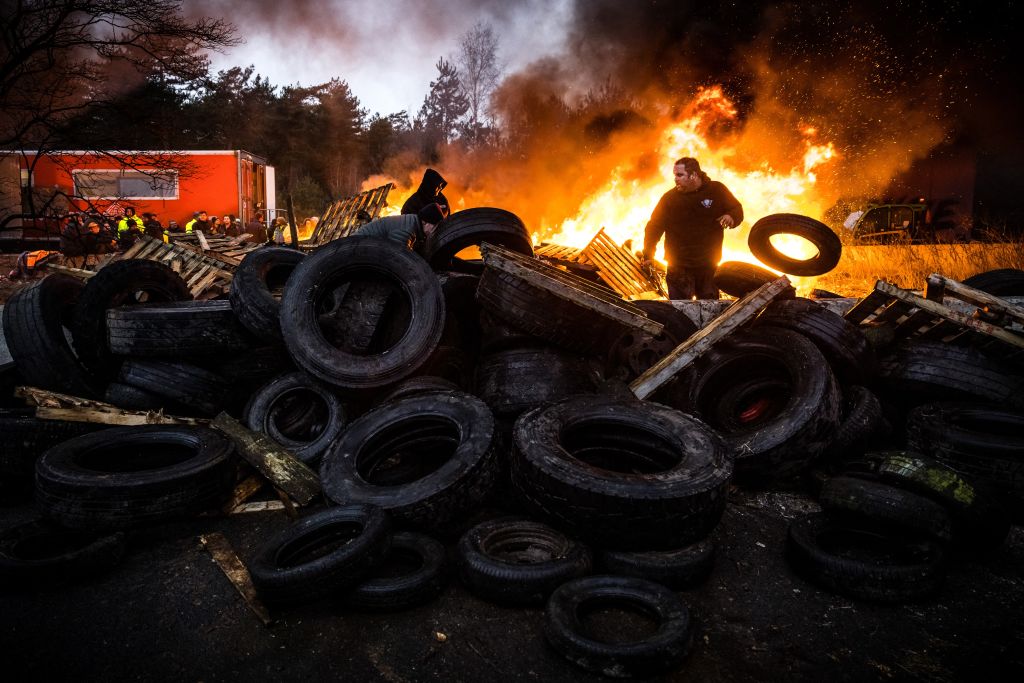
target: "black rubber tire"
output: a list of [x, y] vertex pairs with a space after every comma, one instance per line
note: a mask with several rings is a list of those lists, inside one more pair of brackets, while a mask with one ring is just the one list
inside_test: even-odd
[[36, 460], [48, 449], [71, 438], [103, 429], [105, 425], [92, 423], [42, 419], [35, 418], [30, 410], [25, 413], [2, 411], [0, 415], [0, 505], [21, 502], [30, 498], [33, 490]]
[[[365, 611], [391, 611], [407, 609], [429, 602], [439, 596], [445, 586], [445, 549], [442, 543], [428, 536], [412, 532], [402, 532], [394, 534], [388, 554], [379, 567], [369, 573], [344, 599], [348, 607]], [[376, 576], [386, 570], [390, 560], [411, 559], [414, 568], [396, 575]]]
[[[677, 667], [687, 655], [692, 639], [692, 624], [689, 611], [681, 599], [667, 588], [656, 583], [635, 577], [605, 576], [590, 576], [566, 582], [552, 594], [545, 612], [545, 638], [551, 646], [570, 661], [588, 671], [615, 678], [654, 676]], [[583, 617], [590, 607], [617, 607], [642, 614], [658, 622], [655, 632], [638, 640], [616, 643], [597, 638], [587, 632]]]
[[287, 352], [283, 346], [261, 346], [219, 359], [214, 363], [204, 362], [204, 366], [226, 379], [234, 385], [237, 384], [243, 387], [250, 387], [254, 390], [277, 376], [296, 370], [295, 366]]
[[642, 310], [651, 319], [664, 325], [663, 331], [656, 336], [634, 330], [627, 331], [613, 342], [607, 356], [606, 375], [629, 382], [647, 370], [691, 336], [699, 330], [698, 326], [684, 313], [667, 301], [634, 301], [634, 305]]
[[182, 362], [127, 360], [122, 365], [119, 375], [119, 382], [143, 390], [173, 402], [178, 405], [205, 415], [214, 415], [222, 410], [226, 403], [230, 386], [223, 377], [194, 365]]
[[1005, 268], [987, 271], [970, 276], [962, 281], [962, 283], [990, 294], [1003, 297], [1008, 296], [1024, 296], [1024, 270], [1009, 268]]
[[490, 268], [483, 272], [477, 292], [477, 299], [485, 309], [510, 325], [531, 336], [538, 337], [562, 348], [588, 355], [605, 353], [614, 339], [618, 339], [627, 328], [592, 310], [562, 298], [507, 273]]
[[[522, 220], [513, 213], [500, 208], [476, 207], [453, 213], [437, 225], [424, 247], [423, 256], [435, 270], [446, 270], [453, 266], [456, 254], [468, 247], [480, 245], [484, 242], [533, 257], [533, 249], [530, 234]], [[483, 269], [482, 262], [462, 261], [458, 265], [460, 272], [479, 274]]]
[[491, 412], [481, 400], [468, 394], [451, 392], [428, 392], [381, 405], [353, 421], [324, 456], [320, 470], [324, 494], [329, 500], [342, 505], [363, 503], [381, 506], [395, 518], [422, 528], [442, 528], [483, 502], [494, 486], [497, 470], [495, 447], [495, 423]]
[[[819, 276], [831, 271], [839, 262], [842, 252], [842, 244], [840, 238], [826, 224], [807, 216], [795, 214], [780, 213], [766, 216], [753, 223], [748, 236], [748, 246], [752, 254], [764, 264], [781, 272], [796, 276]], [[818, 250], [818, 254], [808, 259], [792, 259], [779, 251], [771, 244], [770, 237], [782, 234], [796, 235], [814, 244]]]
[[798, 299], [774, 301], [754, 321], [754, 326], [767, 325], [786, 328], [798, 332], [811, 340], [824, 355], [837, 378], [843, 384], [868, 384], [878, 372], [878, 361], [874, 350], [857, 327], [843, 318], [809, 299]]
[[737, 298], [741, 298], [765, 284], [778, 279], [779, 275], [769, 270], [754, 264], [738, 261], [729, 261], [718, 264], [714, 277], [714, 284], [721, 292]]
[[268, 605], [281, 606], [310, 602], [323, 598], [340, 595], [357, 584], [385, 559], [391, 544], [391, 526], [387, 514], [382, 510], [371, 505], [349, 505], [328, 509], [305, 517], [266, 543], [258, 552], [248, 567], [254, 585], [260, 596]]
[[952, 537], [951, 517], [947, 510], [940, 504], [927, 497], [884, 483], [857, 477], [836, 476], [826, 481], [819, 495], [819, 501], [823, 509], [838, 519], [864, 520], [873, 525], [881, 527], [890, 527], [903, 534], [923, 535], [943, 543], [948, 543]]
[[721, 433], [735, 459], [736, 476], [745, 483], [760, 486], [798, 474], [823, 453], [832, 439], [840, 419], [841, 397], [832, 373], [822, 354], [809, 339], [793, 331], [767, 325], [733, 334], [698, 362], [692, 372], [686, 376], [680, 391], [671, 397], [672, 404], [695, 415]]
[[834, 462], [862, 455], [882, 426], [883, 416], [881, 404], [876, 395], [864, 386], [850, 385], [844, 388], [842, 417], [835, 433], [833, 441], [828, 450], [828, 458]]
[[598, 554], [598, 565], [601, 570], [609, 574], [624, 576], [632, 576], [650, 580], [677, 591], [688, 589], [705, 582], [713, 569], [715, 556], [715, 544], [709, 537], [679, 549], [664, 551], [626, 552], [606, 550]]
[[940, 543], [923, 537], [913, 538], [892, 535], [875, 528], [850, 526], [836, 521], [824, 513], [814, 513], [794, 520], [790, 525], [787, 542], [787, 559], [794, 569], [809, 580], [831, 591], [856, 599], [886, 603], [899, 603], [922, 599], [935, 593], [940, 589], [945, 577], [945, 554]]
[[105, 388], [104, 401], [125, 410], [159, 410], [164, 408], [170, 401], [166, 398], [140, 388], [118, 382], [112, 382]]
[[539, 337], [531, 335], [491, 313], [487, 309], [480, 307], [479, 318], [481, 333], [481, 352], [486, 353], [490, 351], [526, 345], [533, 345], [547, 342]]
[[401, 382], [381, 399], [380, 403], [390, 402], [399, 400], [422, 393], [438, 391], [461, 392], [462, 388], [454, 382], [446, 378], [432, 375], [423, 375], [410, 378]]
[[[301, 262], [288, 280], [281, 306], [281, 325], [288, 350], [299, 367], [322, 381], [344, 388], [365, 389], [387, 386], [413, 374], [428, 358], [439, 342], [444, 327], [445, 309], [442, 289], [435, 275], [419, 256], [399, 246], [380, 239], [356, 236], [332, 242], [322, 247]], [[353, 276], [366, 277], [385, 278], [396, 285], [408, 307], [408, 323], [398, 339], [376, 353], [355, 354], [332, 345], [320, 330], [318, 317], [328, 295]]]
[[1024, 375], [970, 347], [956, 346], [939, 342], [914, 341], [901, 344], [880, 358], [879, 386], [885, 393], [884, 398], [896, 400], [910, 408], [927, 402], [969, 400], [988, 402], [1013, 410], [1024, 410]]
[[541, 605], [559, 585], [571, 579], [589, 574], [592, 564], [591, 552], [587, 547], [549, 526], [526, 518], [502, 517], [483, 522], [469, 529], [460, 539], [457, 547], [462, 581], [473, 594], [486, 601], [506, 605]]
[[445, 340], [441, 342], [453, 343], [474, 356], [480, 352], [482, 344], [482, 332], [480, 322], [481, 308], [475, 297], [479, 282], [478, 276], [455, 273], [442, 272], [437, 274], [445, 297], [446, 315], [446, 338], [448, 334], [448, 328], [457, 328], [458, 341]]
[[719, 522], [725, 506], [725, 488], [732, 473], [732, 463], [722, 439], [701, 421], [660, 404], [603, 396], [583, 396], [564, 400], [523, 414], [514, 426], [515, 453], [512, 464], [512, 480], [532, 512], [567, 533], [593, 545], [624, 550], [674, 549], [706, 537]]
[[548, 402], [577, 394], [594, 393], [595, 387], [586, 359], [546, 345], [533, 345], [491, 351], [482, 356], [476, 370], [476, 395], [482, 399], [498, 417], [514, 418], [528, 410]]
[[[244, 411], [244, 421], [251, 430], [264, 433], [305, 464], [314, 465], [339, 436], [347, 425], [347, 414], [342, 402], [334, 392], [312, 381], [304, 373], [296, 372], [280, 376], [265, 385], [252, 395]], [[284, 411], [300, 413], [313, 419], [287, 423]]]
[[3, 328], [6, 344], [22, 378], [28, 385], [86, 398], [97, 398], [101, 396], [100, 383], [82, 364], [74, 353], [65, 333], [65, 327], [70, 329], [75, 305], [85, 285], [78, 278], [60, 273], [54, 273], [19, 291], [8, 299], [3, 308]]
[[56, 584], [76, 581], [102, 572], [117, 564], [123, 555], [125, 547], [125, 535], [121, 532], [100, 536], [65, 529], [47, 520], [33, 520], [8, 529], [0, 533], [0, 591], [14, 591], [28, 587], [44, 587]]
[[173, 518], [190, 516], [216, 506], [229, 494], [235, 482], [234, 447], [228, 439], [210, 428], [161, 425], [116, 427], [74, 438], [51, 448], [38, 461], [36, 467], [36, 501], [46, 516], [71, 529], [122, 529]]
[[932, 403], [919, 406], [910, 412], [907, 422], [907, 444], [909, 449], [935, 458], [976, 483], [990, 488], [1005, 497], [1011, 513], [1016, 520], [1024, 520], [1024, 412], [968, 403]]
[[185, 281], [166, 264], [144, 259], [131, 259], [111, 263], [96, 272], [87, 282], [75, 306], [72, 329], [73, 346], [81, 362], [94, 373], [108, 381], [116, 376], [121, 360], [112, 354], [107, 343], [106, 313], [108, 309], [137, 304], [189, 301], [193, 298]]
[[863, 472], [882, 481], [928, 497], [944, 506], [952, 515], [954, 539], [958, 547], [971, 552], [992, 550], [1002, 545], [1009, 531], [1009, 516], [989, 490], [979, 485], [942, 462], [909, 451], [891, 451], [866, 454], [861, 461], [851, 464], [847, 471], [853, 476], [862, 476]]
[[111, 351], [116, 354], [137, 357], [178, 358], [200, 358], [242, 352], [255, 347], [256, 341], [237, 321], [228, 300], [204, 300], [130, 306], [109, 309], [106, 314], [108, 342]]
[[257, 338], [273, 343], [283, 340], [280, 325], [280, 295], [288, 279], [305, 254], [295, 249], [283, 247], [265, 247], [247, 253], [234, 273], [229, 294], [230, 305], [238, 321]]

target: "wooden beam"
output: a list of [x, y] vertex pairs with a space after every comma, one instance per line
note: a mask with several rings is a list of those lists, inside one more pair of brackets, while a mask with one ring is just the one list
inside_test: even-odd
[[199, 243], [200, 247], [204, 252], [209, 250], [210, 246], [202, 230], [195, 230], [194, 233]]
[[715, 344], [752, 319], [769, 303], [777, 298], [791, 286], [789, 279], [784, 276], [766, 283], [733, 304], [709, 324], [695, 333], [630, 384], [629, 388], [638, 399], [645, 399], [671, 379], [680, 371], [694, 362]]
[[247, 569], [234, 551], [227, 539], [219, 532], [200, 535], [200, 540], [203, 546], [210, 554], [218, 566], [242, 597], [250, 609], [260, 620], [265, 626], [273, 623], [269, 612], [258, 596], [250, 575]]
[[231, 514], [236, 508], [254, 495], [262, 488], [265, 483], [265, 479], [260, 476], [254, 474], [247, 477], [237, 484], [233, 490], [231, 499], [220, 508], [224, 514]]
[[300, 506], [308, 504], [320, 495], [321, 487], [318, 475], [310, 468], [264, 434], [250, 430], [236, 420], [222, 411], [210, 424], [225, 434], [235, 443], [241, 456], [277, 487], [284, 491]]
[[946, 296], [950, 296], [977, 306], [987, 308], [991, 311], [1004, 313], [1018, 322], [1024, 323], [1024, 308], [1013, 304], [1001, 298], [976, 289], [955, 280], [933, 273], [929, 278], [929, 282], [934, 278], [936, 282], [943, 285]]
[[1018, 348], [1024, 348], [1024, 337], [1004, 329], [952, 310], [946, 306], [937, 302], [931, 301], [910, 291], [899, 288], [883, 281], [879, 281], [876, 285], [876, 291], [882, 292], [904, 303], [918, 308], [968, 329], [990, 336]]

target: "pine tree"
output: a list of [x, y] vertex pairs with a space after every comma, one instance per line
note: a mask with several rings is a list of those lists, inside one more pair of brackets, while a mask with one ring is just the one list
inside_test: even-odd
[[461, 85], [457, 68], [441, 57], [436, 65], [439, 73], [438, 78], [430, 83], [430, 90], [425, 99], [417, 118], [417, 123], [438, 143], [448, 143], [454, 138], [459, 119], [466, 114], [469, 104]]

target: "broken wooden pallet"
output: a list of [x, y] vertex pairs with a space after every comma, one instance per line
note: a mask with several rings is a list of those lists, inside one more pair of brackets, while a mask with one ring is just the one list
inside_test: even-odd
[[601, 286], [547, 264], [539, 260], [486, 243], [480, 246], [486, 268], [505, 273], [572, 304], [589, 310], [619, 325], [656, 336], [661, 333], [663, 326], [647, 317], [643, 311]]
[[766, 306], [772, 301], [777, 298], [791, 286], [787, 277], [783, 276], [761, 286], [734, 303], [705, 327], [700, 329], [630, 384], [629, 388], [638, 399], [645, 399], [685, 368], [692, 364], [715, 344], [752, 319]]
[[185, 280], [194, 298], [201, 299], [205, 295], [226, 293], [230, 285], [237, 263], [232, 263], [218, 256], [216, 252], [204, 253], [195, 248], [191, 248], [175, 243], [168, 244], [143, 234], [131, 248], [110, 261], [133, 259], [144, 259], [162, 262], [169, 266]]
[[581, 250], [579, 256], [580, 261], [598, 266], [598, 276], [617, 292], [627, 299], [637, 299], [664, 296], [664, 289], [661, 283], [651, 278], [643, 271], [640, 261], [626, 247], [616, 244], [602, 227], [588, 245]]
[[626, 248], [618, 244], [601, 228], [584, 249], [552, 244], [543, 244], [534, 249], [536, 257], [573, 269], [590, 267], [596, 269], [596, 275], [613, 290], [628, 299], [648, 299], [666, 296], [661, 282], [650, 277], [643, 271], [640, 261]]
[[394, 184], [389, 183], [340, 200], [328, 206], [319, 220], [309, 240], [300, 241], [300, 248], [312, 249], [339, 238], [344, 237], [361, 224], [378, 217], [387, 203], [387, 197]]
[[191, 233], [173, 234], [171, 239], [174, 244], [196, 249], [202, 253], [211, 255], [218, 259], [235, 266], [239, 265], [247, 254], [262, 247], [262, 244], [247, 242], [244, 238], [208, 235], [197, 229]]
[[[1018, 331], [1024, 321], [1024, 309], [999, 298], [937, 274], [928, 277], [923, 297], [912, 291], [899, 288], [883, 280], [877, 281], [873, 291], [851, 308], [844, 317], [853, 324], [893, 327], [893, 342], [909, 338], [948, 342], [967, 342], [1012, 360], [1024, 360], [1024, 334]], [[947, 297], [975, 306], [973, 314], [956, 310], [945, 303]]]

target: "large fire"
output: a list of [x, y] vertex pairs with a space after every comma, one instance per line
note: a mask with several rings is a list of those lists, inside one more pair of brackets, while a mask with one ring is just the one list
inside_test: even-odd
[[[627, 162], [611, 170], [604, 186], [588, 195], [571, 217], [551, 222], [542, 221], [531, 226], [535, 245], [543, 242], [583, 248], [602, 227], [618, 244], [630, 243], [635, 251], [642, 247], [644, 228], [661, 195], [672, 187], [671, 164], [680, 157], [695, 157], [710, 178], [723, 182], [744, 206], [745, 220], [736, 229], [726, 230], [722, 261], [758, 262], [746, 246], [750, 226], [759, 218], [773, 213], [796, 213], [819, 218], [828, 204], [816, 190], [816, 169], [838, 157], [832, 142], [819, 142], [816, 128], [805, 126], [794, 133], [803, 146], [802, 154], [791, 155], [797, 162], [789, 169], [776, 168], [766, 159], [752, 165], [749, 143], [741, 151], [729, 145], [710, 141], [710, 131], [737, 118], [737, 109], [719, 87], [700, 88], [680, 119], [665, 125], [657, 137], [652, 151], [662, 172], [638, 179]], [[777, 249], [794, 258], [809, 258], [816, 253], [814, 246], [797, 236], [777, 236], [771, 241]], [[470, 206], [502, 206], [484, 192], [457, 198], [452, 210], [459, 210], [467, 198]], [[389, 213], [394, 212], [415, 189], [415, 184], [407, 188], [400, 187], [392, 193]], [[792, 278], [800, 291], [809, 290], [814, 278]], [[364, 189], [381, 183], [385, 177], [377, 176], [364, 182]], [[656, 258], [664, 262], [663, 242], [658, 248]], [[745, 159], [742, 167], [734, 161], [738, 158]]]
[[[744, 206], [746, 218], [738, 228], [726, 231], [722, 260], [758, 263], [745, 244], [750, 225], [762, 216], [777, 213], [796, 213], [817, 217], [824, 211], [814, 191], [816, 179], [815, 168], [837, 156], [832, 143], [815, 144], [816, 130], [807, 126], [801, 132], [806, 148], [801, 166], [783, 172], [764, 162], [757, 171], [739, 172], [730, 167], [728, 160], [735, 152], [728, 148], [712, 148], [703, 132], [718, 120], [735, 118], [736, 110], [718, 87], [700, 89], [686, 119], [663, 130], [657, 154], [666, 171], [666, 177], [647, 181], [623, 180], [622, 169], [616, 169], [611, 180], [604, 189], [588, 198], [577, 215], [546, 233], [534, 236], [543, 241], [577, 247], [585, 246], [601, 226], [620, 244], [631, 240], [636, 250], [643, 246], [643, 231], [653, 209], [662, 195], [673, 186], [669, 175], [673, 160], [683, 157], [697, 157], [708, 176], [724, 183]], [[776, 248], [793, 258], [810, 258], [817, 250], [807, 241], [795, 236], [777, 236], [771, 241]], [[656, 258], [664, 262], [664, 242], [658, 246]], [[797, 281], [798, 287], [809, 283]]]

